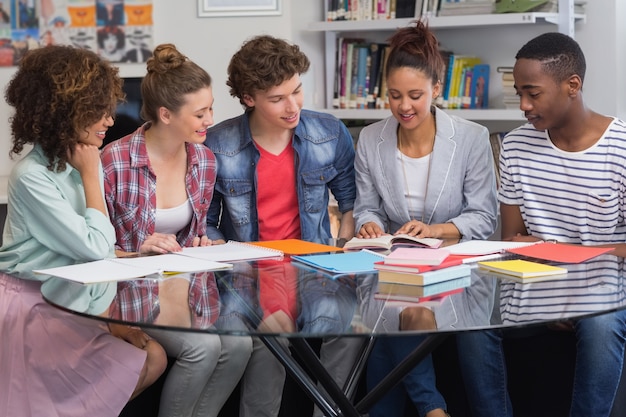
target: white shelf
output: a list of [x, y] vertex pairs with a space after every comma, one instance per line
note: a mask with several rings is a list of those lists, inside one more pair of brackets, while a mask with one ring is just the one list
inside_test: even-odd
[[[542, 23], [559, 24], [559, 13], [507, 13], [502, 14], [471, 15], [431, 17], [427, 19], [428, 24], [430, 28], [435, 29], [440, 28], [444, 29], [477, 27], [486, 26], [501, 26], [519, 24], [533, 24]], [[309, 31], [337, 32], [393, 30], [406, 26], [416, 18], [402, 18], [400, 19], [357, 21], [336, 21], [312, 22], [308, 27]], [[586, 20], [585, 15], [574, 15], [575, 22]]]
[[[526, 120], [520, 110], [516, 109], [445, 109], [444, 111], [449, 114], [464, 118], [464, 119], [476, 121], [501, 121], [522, 122]], [[340, 119], [348, 120], [352, 119], [361, 120], [379, 120], [390, 116], [392, 112], [388, 109], [321, 109], [321, 111], [331, 114]]]

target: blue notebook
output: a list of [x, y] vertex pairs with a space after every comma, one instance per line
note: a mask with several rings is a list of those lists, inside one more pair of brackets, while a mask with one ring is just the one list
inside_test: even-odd
[[327, 254], [297, 256], [291, 256], [292, 260], [335, 274], [346, 274], [370, 272], [375, 272], [374, 263], [383, 260], [386, 256], [366, 250], [360, 250], [362, 251]]

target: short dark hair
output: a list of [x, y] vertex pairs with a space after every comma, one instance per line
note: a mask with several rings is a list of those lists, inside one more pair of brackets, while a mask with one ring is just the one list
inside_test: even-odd
[[267, 35], [260, 35], [246, 41], [240, 49], [233, 55], [228, 66], [228, 79], [226, 83], [230, 90], [231, 96], [239, 98], [241, 104], [246, 106], [243, 99], [244, 94], [254, 95], [257, 91], [266, 91], [285, 82], [297, 74], [303, 74], [309, 69], [310, 61], [297, 45], [288, 42], [284, 40]]
[[559, 82], [563, 81], [576, 74], [584, 81], [586, 66], [585, 56], [577, 42], [570, 37], [564, 34], [556, 32], [549, 32], [538, 36], [527, 43], [519, 50], [515, 57], [517, 59], [528, 59], [540, 61], [544, 70]]

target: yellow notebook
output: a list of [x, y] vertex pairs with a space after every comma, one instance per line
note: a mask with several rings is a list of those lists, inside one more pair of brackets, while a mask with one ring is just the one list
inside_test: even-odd
[[488, 261], [478, 262], [479, 268], [504, 274], [522, 278], [527, 278], [540, 277], [554, 275], [562, 275], [567, 274], [567, 269], [564, 268], [525, 260], [518, 259], [514, 260]]

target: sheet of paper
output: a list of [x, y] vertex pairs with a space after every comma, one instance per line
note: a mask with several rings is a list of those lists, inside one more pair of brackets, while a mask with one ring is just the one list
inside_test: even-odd
[[201, 247], [186, 247], [178, 254], [194, 258], [222, 262], [229, 262], [247, 260], [275, 258], [282, 257], [283, 253], [279, 251], [271, 249], [259, 247], [243, 243], [232, 241], [222, 245], [216, 245]]
[[112, 262], [108, 259], [59, 267], [37, 270], [33, 271], [36, 273], [54, 276], [85, 284], [127, 280], [141, 277], [156, 273], [154, 267], [150, 266], [131, 266], [122, 263]]
[[194, 258], [171, 253], [167, 254], [126, 258], [112, 258], [108, 261], [145, 269], [152, 268], [153, 271], [162, 273], [181, 272], [191, 272], [227, 269], [232, 268], [232, 264], [218, 262], [210, 260]]

